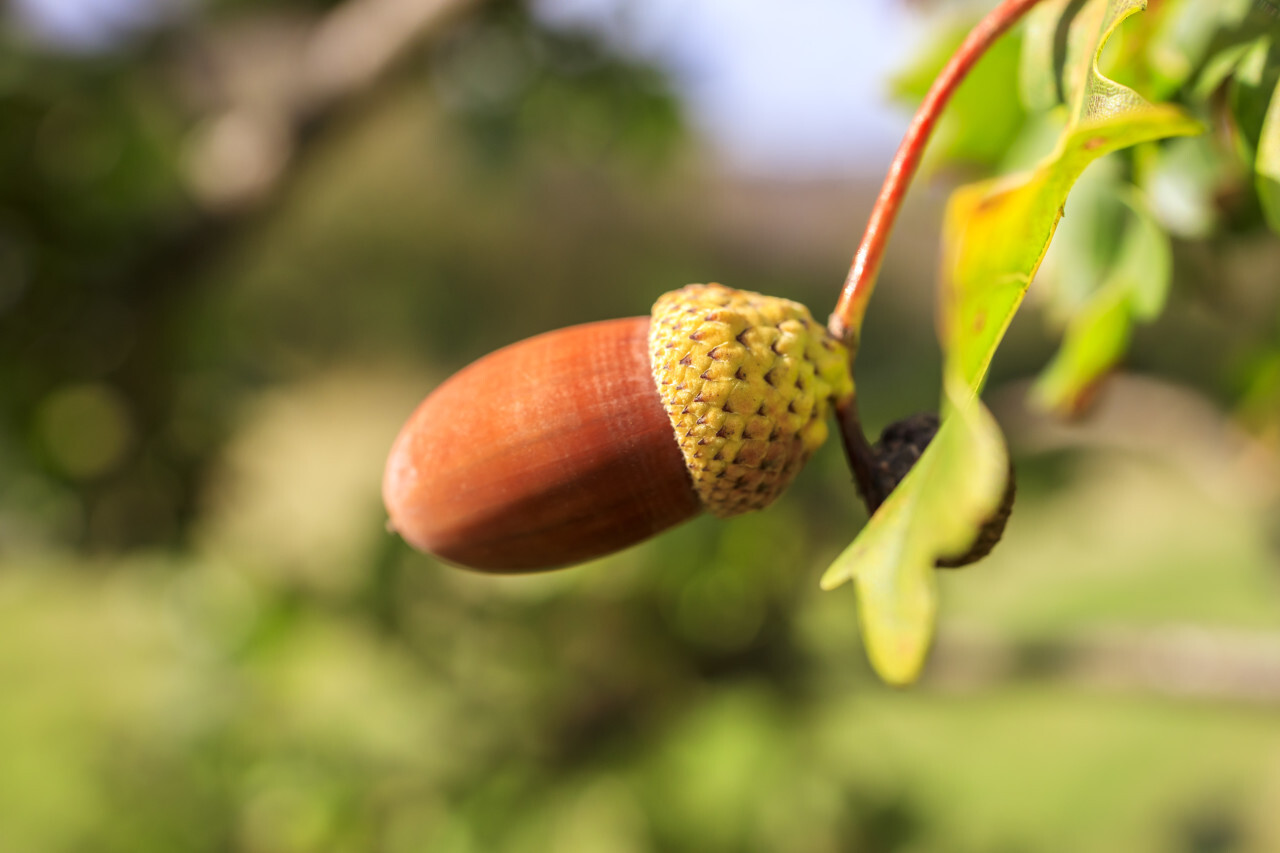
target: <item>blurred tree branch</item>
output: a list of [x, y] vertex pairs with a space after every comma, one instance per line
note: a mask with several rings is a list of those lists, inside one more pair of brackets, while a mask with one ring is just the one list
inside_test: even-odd
[[943, 632], [928, 677], [932, 684], [948, 690], [975, 690], [1013, 681], [1046, 681], [1111, 691], [1148, 693], [1162, 696], [1280, 706], [1280, 633], [1196, 626], [1173, 626], [1164, 628], [1099, 630], [1076, 636], [1040, 641], [1004, 641], [974, 629]]
[[[405, 60], [474, 4], [474, 0], [349, 0], [320, 17], [285, 20], [267, 16], [238, 21], [201, 33], [196, 44], [182, 51], [175, 72], [197, 116], [183, 159], [184, 176], [198, 206], [183, 226], [154, 241], [132, 268], [121, 270], [115, 288], [137, 287], [150, 309], [140, 314], [135, 346], [118, 379], [139, 408], [144, 431], [163, 435], [172, 416], [177, 382], [172, 372], [156, 365], [172, 365], [173, 312], [180, 310], [180, 295], [196, 283], [200, 272], [223, 256], [228, 247], [259, 224], [305, 170], [309, 156], [336, 127], [358, 119], [361, 107], [394, 81]], [[198, 493], [209, 454], [165, 453], [178, 474], [176, 533], [180, 536], [197, 508]], [[154, 540], [158, 531], [143, 529], [105, 544], [116, 546]]]
[[[129, 46], [111, 57], [70, 59], [36, 52], [18, 55], [31, 86], [4, 100], [5, 155], [14, 168], [0, 183], [0, 245], [13, 240], [31, 280], [0, 321], [0, 380], [13, 391], [0, 413], [4, 430], [16, 443], [31, 435], [40, 447], [40, 410], [51, 393], [83, 383], [103, 383], [123, 406], [134, 437], [123, 460], [106, 472], [72, 484], [87, 520], [75, 537], [82, 546], [115, 548], [180, 541], [194, 512], [205, 467], [229, 420], [224, 397], [207, 395], [184, 417], [200, 420], [205, 437], [197, 447], [174, 432], [184, 390], [183, 310], [189, 293], [226, 250], [268, 216], [305, 169], [309, 155], [336, 126], [358, 120], [362, 107], [395, 81], [409, 58], [473, 5], [472, 0], [350, 0], [318, 16], [251, 11], [225, 21], [201, 22], [190, 31], [163, 33], [152, 47]], [[51, 129], [60, 133], [52, 141], [88, 157], [122, 144], [124, 162], [87, 176], [74, 173], [56, 147], [49, 151]], [[59, 129], [63, 114], [86, 125]]]
[[265, 17], [233, 23], [201, 36], [181, 55], [177, 72], [188, 100], [196, 107], [202, 122], [188, 153], [188, 175], [200, 201], [223, 215], [253, 206], [285, 178], [296, 156], [321, 130], [388, 80], [398, 64], [476, 2], [472, 0], [349, 0], [318, 19]]

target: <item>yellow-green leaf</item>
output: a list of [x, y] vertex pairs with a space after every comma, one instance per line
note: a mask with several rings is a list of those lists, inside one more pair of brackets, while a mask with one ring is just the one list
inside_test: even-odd
[[[1094, 0], [1094, 5], [1106, 6], [1100, 36], [1093, 46], [1089, 81], [1079, 92], [1075, 115], [1054, 152], [1030, 172], [963, 187], [951, 197], [944, 226], [944, 254], [941, 333], [949, 371], [954, 371], [972, 393], [979, 392], [993, 355], [1048, 247], [1072, 185], [1088, 165], [1101, 156], [1132, 145], [1169, 136], [1195, 134], [1203, 130], [1198, 122], [1174, 106], [1148, 104], [1135, 93], [1103, 77], [1095, 66], [1103, 39], [1126, 17], [1142, 8], [1142, 0]], [[1074, 27], [1089, 23], [1089, 16], [1081, 12]]]
[[1144, 6], [1143, 0], [1088, 0], [1071, 24], [1063, 86], [1072, 96], [1069, 122], [1052, 153], [1031, 171], [961, 188], [952, 196], [944, 226], [940, 335], [945, 353], [943, 423], [931, 445], [914, 468], [825, 575], [822, 586], [829, 589], [853, 579], [859, 598], [860, 625], [871, 661], [885, 681], [904, 685], [919, 675], [931, 640], [936, 609], [933, 574], [936, 560], [966, 552], [977, 537], [982, 523], [997, 512], [1004, 490], [1008, 456], [999, 428], [977, 399], [993, 355], [1050, 243], [1070, 187], [1091, 161], [1120, 148], [1173, 135], [1199, 133], [1201, 125], [1173, 106], [1154, 106], [1097, 72], [1097, 60], [1103, 43], [1121, 21]]
[[937, 558], [962, 554], [973, 544], [974, 532], [999, 502], [1004, 490], [1008, 462], [999, 428], [979, 400], [971, 398], [944, 411], [944, 423], [914, 468], [883, 504], [860, 536], [839, 556], [821, 580], [823, 588], [831, 590], [852, 579], [858, 596], [860, 627], [871, 663], [886, 682], [899, 685], [914, 681], [925, 659], [932, 637], [936, 611], [934, 564]]
[[1133, 114], [1119, 114], [1078, 124], [1061, 140], [1058, 150], [1031, 173], [963, 187], [952, 196], [944, 227], [946, 281], [943, 293], [942, 335], [950, 369], [956, 370], [966, 386], [976, 393], [980, 388], [994, 353], [1047, 249], [1072, 184], [1088, 164], [1101, 155], [1135, 144], [1170, 135], [1199, 132], [1199, 124], [1176, 108], [1148, 106]]
[[1099, 292], [1071, 322], [1058, 353], [1033, 387], [1032, 399], [1038, 407], [1065, 415], [1076, 413], [1098, 380], [1111, 369], [1127, 350], [1133, 325], [1125, 294], [1118, 289], [1108, 288]]
[[1280, 232], [1280, 85], [1271, 98], [1259, 139], [1255, 164], [1257, 191], [1269, 224], [1273, 230]]

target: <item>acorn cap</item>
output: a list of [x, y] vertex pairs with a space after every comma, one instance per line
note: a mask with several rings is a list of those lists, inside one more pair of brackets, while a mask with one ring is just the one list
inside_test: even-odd
[[653, 308], [648, 342], [655, 381], [698, 496], [709, 511], [722, 518], [768, 506], [789, 484], [805, 462], [827, 437], [826, 408], [854, 394], [847, 350], [800, 303], [712, 284], [693, 284], [661, 296]]
[[779, 494], [826, 435], [827, 404], [853, 393], [846, 353], [800, 304], [713, 285], [693, 285], [660, 298], [652, 316], [585, 324], [540, 335], [503, 348], [460, 370], [429, 394], [405, 423], [389, 455], [382, 490], [392, 525], [410, 544], [449, 562], [486, 571], [536, 571], [579, 562], [626, 547], [695, 516], [704, 509], [724, 517], [765, 506]]

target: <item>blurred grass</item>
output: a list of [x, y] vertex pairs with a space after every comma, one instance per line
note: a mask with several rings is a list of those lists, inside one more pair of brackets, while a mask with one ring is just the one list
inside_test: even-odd
[[1099, 452], [1074, 460], [1070, 479], [1052, 492], [1024, 497], [1017, 524], [1010, 527], [1008, 538], [980, 572], [944, 583], [949, 603], [978, 623], [1022, 636], [1109, 626], [1193, 623], [1273, 630], [1280, 626], [1280, 582], [1273, 543], [1267, 541], [1265, 516], [1252, 509], [1207, 495], [1183, 474], [1156, 460]]
[[[900, 694], [877, 685], [860, 656], [849, 598], [817, 592], [816, 576], [842, 531], [807, 525], [839, 460], [826, 451], [795, 494], [757, 518], [721, 523], [704, 518], [636, 549], [571, 572], [498, 580], [440, 567], [377, 534], [376, 475], [331, 463], [339, 439], [351, 459], [380, 455], [385, 436], [356, 422], [395, 424], [387, 377], [355, 371], [264, 393], [227, 454], [240, 487], [212, 505], [207, 543], [192, 555], [143, 555], [87, 564], [74, 556], [10, 562], [0, 580], [0, 679], [11, 688], [0, 708], [0, 824], [6, 849], [94, 849], [769, 850], [1267, 850], [1277, 835], [1270, 804], [1280, 789], [1280, 736], [1271, 709], [1218, 700], [1175, 700], [1134, 689], [1073, 686], [1039, 678], [994, 682], [957, 694], [940, 682]], [[1219, 625], [1275, 629], [1275, 563], [1259, 542], [1256, 520], [1207, 499], [1160, 465], [1109, 456], [1085, 456], [1053, 491], [1026, 488], [1007, 543], [981, 568], [944, 577], [944, 629], [971, 623], [1004, 640], [1083, 636], [1097, 626]], [[388, 561], [382, 611], [371, 605], [371, 556]], [[270, 443], [265, 436], [295, 434], [298, 422], [325, 425], [306, 442]], [[1197, 847], [1199, 834], [1230, 839], [1226, 847]], [[311, 551], [299, 530], [321, 534]], [[353, 403], [344, 419], [334, 401]]]

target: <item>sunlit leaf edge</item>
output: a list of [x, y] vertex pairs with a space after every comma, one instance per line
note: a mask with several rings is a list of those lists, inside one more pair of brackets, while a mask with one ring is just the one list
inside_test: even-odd
[[1131, 185], [1117, 187], [1117, 199], [1128, 212], [1121, 247], [1110, 268], [1092, 294], [1076, 311], [1068, 324], [1059, 350], [1037, 379], [1031, 391], [1031, 401], [1040, 409], [1066, 415], [1077, 413], [1089, 391], [1123, 356], [1127, 349], [1135, 324], [1155, 319], [1163, 308], [1172, 276], [1172, 248], [1170, 239], [1151, 214], [1140, 191]]
[[1278, 85], [1271, 98], [1261, 130], [1255, 162], [1256, 188], [1263, 211], [1269, 225], [1275, 232], [1280, 233], [1280, 85]]
[[881, 678], [893, 685], [906, 685], [917, 678], [932, 642], [937, 606], [935, 560], [965, 552], [972, 545], [978, 528], [993, 514], [1005, 490], [1009, 464], [1004, 439], [993, 417], [978, 399], [965, 394], [963, 388], [951, 388], [947, 396], [942, 427], [911, 472], [876, 513], [876, 520], [839, 556], [821, 580], [822, 588], [830, 590], [852, 580], [856, 590], [860, 626], [869, 659]]
[[[976, 540], [980, 526], [998, 508], [1007, 471], [1007, 451], [1001, 433], [978, 398], [989, 362], [1047, 249], [1070, 186], [1091, 161], [1117, 149], [1166, 136], [1201, 132], [1201, 125], [1178, 108], [1165, 105], [1153, 106], [1097, 72], [1097, 60], [1106, 37], [1129, 15], [1146, 6], [1141, 0], [1114, 0], [1107, 5], [1109, 15], [1091, 55], [1089, 83], [1081, 89], [1075, 121], [1068, 125], [1058, 146], [1040, 166], [1030, 172], [960, 189], [953, 197], [943, 229], [949, 251], [944, 252], [941, 337], [946, 350], [944, 420], [937, 437], [915, 467], [823, 577], [822, 586], [830, 590], [852, 579], [858, 592], [860, 625], [870, 660], [882, 678], [892, 684], [908, 684], [918, 676], [933, 636], [936, 607], [933, 573], [935, 560], [964, 550], [955, 543]], [[1032, 252], [1014, 252], [1019, 262], [985, 276], [982, 263], [975, 265], [987, 297], [1002, 292], [1007, 304], [978, 371], [967, 372], [957, 366], [956, 347], [966, 336], [955, 334], [956, 305], [965, 294], [953, 285], [962, 266], [968, 221], [960, 222], [955, 214], [967, 202], [975, 211], [1003, 193], [1022, 193], [1041, 182], [1053, 190], [1030, 194], [1031, 204], [1049, 219], [1041, 239], [1031, 234]], [[981, 473], [961, 482], [938, 475], [955, 451], [944, 450], [959, 440], [967, 463]], [[925, 504], [931, 487], [943, 494], [944, 515], [917, 520], [917, 509]], [[956, 536], [942, 519], [963, 517], [966, 530]], [[1001, 245], [980, 242], [979, 256], [988, 259]]]

